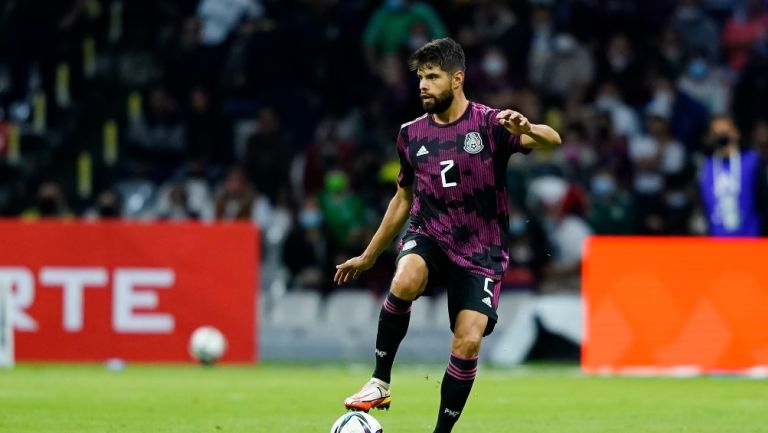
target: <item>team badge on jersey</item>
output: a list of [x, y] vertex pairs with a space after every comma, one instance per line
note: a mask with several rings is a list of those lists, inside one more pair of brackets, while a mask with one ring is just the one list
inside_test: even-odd
[[471, 154], [476, 154], [480, 152], [484, 148], [481, 137], [479, 132], [470, 132], [466, 134], [464, 144], [464, 150]]

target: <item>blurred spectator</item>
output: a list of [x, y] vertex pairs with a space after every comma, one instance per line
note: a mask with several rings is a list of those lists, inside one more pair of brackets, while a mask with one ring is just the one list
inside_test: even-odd
[[753, 45], [749, 58], [740, 75], [734, 91], [733, 111], [738, 121], [739, 126], [745, 130], [751, 129], [757, 120], [768, 118], [768, 35], [764, 35]]
[[[762, 120], [757, 122], [752, 131], [751, 140], [752, 148], [756, 150], [761, 157], [762, 160], [768, 162], [768, 120]], [[765, 181], [768, 181], [767, 177]]]
[[663, 196], [668, 186], [669, 179], [683, 174], [687, 163], [686, 153], [683, 145], [671, 135], [669, 127], [669, 114], [668, 109], [661, 106], [650, 106], [647, 111], [646, 126], [646, 134], [634, 136], [629, 143], [629, 154], [634, 167], [633, 189], [637, 196], [638, 204], [640, 208], [641, 226], [646, 233], [663, 233], [666, 229], [664, 216], [666, 212]]
[[651, 80], [652, 84], [651, 89], [652, 95], [647, 106], [661, 112], [669, 113], [669, 126], [674, 136], [683, 143], [689, 154], [698, 148], [701, 135], [705, 133], [709, 116], [709, 112], [705, 106], [687, 94], [675, 88], [670, 80], [662, 76], [656, 76]]
[[588, 222], [596, 234], [607, 235], [631, 234], [636, 233], [636, 211], [634, 201], [631, 194], [619, 186], [613, 173], [609, 170], [602, 169], [595, 173], [590, 182], [590, 200], [588, 212]]
[[687, 67], [686, 74], [681, 77], [677, 87], [682, 91], [687, 94], [707, 108], [708, 112], [713, 115], [725, 114], [730, 102], [730, 87], [725, 74], [721, 71], [714, 69], [712, 65], [703, 57], [694, 57], [688, 62]]
[[187, 149], [186, 136], [186, 129], [177, 103], [171, 96], [163, 85], [156, 85], [148, 91], [145, 114], [139, 117], [129, 125], [128, 138], [134, 147], [134, 157], [151, 166], [154, 174], [162, 177], [167, 175], [181, 163]]
[[256, 132], [248, 139], [247, 146], [243, 160], [244, 166], [257, 189], [267, 196], [273, 203], [276, 199], [279, 188], [289, 184], [289, 170], [294, 153], [294, 150], [285, 137], [285, 133], [281, 126], [281, 120], [276, 110], [272, 107], [264, 107], [259, 112]]
[[563, 33], [557, 35], [552, 41], [552, 45], [547, 51], [536, 56], [535, 60], [530, 64], [529, 75], [532, 82], [542, 89], [546, 97], [554, 98], [558, 101], [580, 101], [588, 85], [592, 82], [594, 74], [594, 67], [592, 58], [584, 47], [570, 34]]
[[529, 290], [538, 288], [543, 268], [548, 261], [547, 252], [551, 250], [540, 224], [517, 208], [511, 206], [510, 210], [509, 227], [510, 238], [509, 249], [509, 265], [502, 279], [502, 289], [525, 289]]
[[618, 88], [611, 82], [606, 82], [601, 85], [595, 101], [595, 105], [598, 109], [610, 113], [610, 117], [613, 131], [620, 136], [627, 137], [632, 136], [640, 132], [639, 120], [635, 111], [624, 102]]
[[367, 59], [372, 70], [376, 70], [377, 61], [382, 55], [414, 50], [430, 40], [447, 36], [448, 32], [441, 19], [430, 5], [421, 1], [403, 0], [383, 0], [382, 5], [376, 9], [368, 22], [363, 35], [363, 42], [366, 52]]
[[552, 55], [552, 51], [556, 29], [551, 10], [547, 7], [538, 5], [531, 9], [530, 21], [531, 31], [528, 61], [528, 75], [531, 80], [539, 78], [533, 73], [540, 72], [549, 59]]
[[69, 204], [60, 184], [54, 181], [46, 181], [41, 184], [38, 190], [33, 206], [24, 211], [21, 216], [24, 219], [29, 219], [34, 220], [44, 218], [58, 218], [69, 219], [73, 217]]
[[759, 236], [761, 232], [759, 208], [765, 199], [765, 191], [761, 188], [765, 180], [760, 178], [761, 169], [758, 155], [752, 150], [743, 150], [739, 148], [740, 133], [731, 119], [723, 115], [712, 118], [707, 143], [713, 154], [705, 159], [699, 174], [701, 195], [705, 210], [710, 234], [714, 236], [731, 236], [748, 237]]
[[233, 31], [246, 20], [254, 20], [260, 18], [264, 15], [264, 9], [259, 0], [201, 0], [198, 7], [197, 16], [202, 24], [201, 31], [201, 40], [204, 45], [211, 46], [215, 46], [223, 44]]
[[116, 191], [112, 189], [107, 189], [98, 194], [95, 204], [84, 212], [84, 218], [91, 220], [103, 220], [122, 218], [122, 207], [120, 198]]
[[215, 195], [214, 204], [214, 214], [216, 219], [228, 221], [235, 220], [243, 220], [250, 221], [262, 227], [267, 227], [271, 220], [272, 206], [267, 198], [258, 192], [248, 180], [243, 169], [234, 166], [229, 172]]
[[499, 48], [495, 46], [489, 46], [484, 52], [480, 61], [478, 73], [472, 75], [468, 86], [478, 93], [478, 99], [491, 106], [509, 106], [513, 105], [514, 99], [514, 89], [511, 84], [510, 63], [505, 53]]
[[604, 56], [600, 61], [598, 77], [600, 82], [609, 82], [614, 83], [623, 99], [630, 105], [637, 107], [645, 100], [646, 96], [644, 71], [641, 60], [637, 58], [633, 44], [625, 34], [616, 34], [609, 39]]
[[336, 243], [346, 246], [350, 242], [354, 231], [358, 231], [364, 226], [366, 219], [364, 203], [350, 188], [347, 175], [339, 171], [332, 171], [327, 174], [325, 180], [325, 188], [318, 198], [324, 219]]
[[186, 123], [187, 147], [186, 158], [201, 161], [205, 163], [223, 163], [231, 158], [231, 150], [222, 145], [223, 137], [222, 126], [213, 106], [210, 93], [201, 87], [194, 87], [189, 93], [188, 98], [189, 110]]
[[[397, 165], [392, 138], [399, 125], [423, 113], [413, 74], [407, 70], [405, 55], [428, 39], [451, 34], [464, 45], [468, 78], [465, 87], [474, 101], [520, 110], [532, 121], [558, 125], [565, 142], [556, 152], [512, 158], [507, 171], [510, 201], [518, 207], [511, 220], [511, 287], [539, 285], [547, 262], [559, 253], [549, 244], [527, 186], [542, 175], [555, 175], [569, 182], [560, 217], [543, 220], [548, 223], [583, 214], [597, 233], [705, 234], [708, 215], [696, 196], [705, 167], [690, 164], [701, 147], [712, 113], [729, 113], [752, 147], [739, 153], [742, 172], [751, 152], [768, 159], [768, 10], [763, 0], [529, 1], [488, 0], [441, 2], [397, 0], [327, 0], [297, 1], [256, 0], [122, 1], [122, 16], [106, 13], [104, 0], [16, 0], [0, 5], [0, 151], [0, 214], [11, 216], [57, 215], [108, 218], [116, 213], [125, 219], [245, 219], [262, 225], [264, 285], [288, 279], [282, 261], [296, 252], [283, 252], [283, 241], [302, 211], [288, 204], [315, 200], [324, 215], [324, 234], [338, 256], [366, 241], [388, 202]], [[94, 189], [102, 192], [89, 199], [68, 200], [62, 189], [71, 189], [80, 152], [92, 153]], [[384, 256], [357, 284], [383, 290], [391, 276], [392, 254]], [[108, 132], [118, 151], [114, 164], [99, 151]], [[707, 158], [729, 174], [732, 156]], [[768, 209], [756, 205], [764, 230], [768, 234]], [[57, 185], [37, 195], [41, 177]], [[757, 177], [768, 181], [765, 164]], [[585, 205], [579, 191], [588, 191], [589, 199]]]
[[580, 276], [584, 242], [592, 232], [587, 223], [575, 212], [578, 209], [567, 205], [569, 196], [574, 193], [571, 186], [560, 178], [553, 176], [542, 176], [532, 182], [530, 188], [531, 200], [541, 217], [543, 229], [551, 249], [548, 253], [549, 261], [544, 267], [542, 273], [542, 279], [539, 289], [543, 292], [580, 291], [581, 285]]
[[316, 197], [310, 195], [304, 202], [298, 212], [297, 223], [289, 234], [284, 246], [283, 261], [289, 269], [292, 275], [291, 287], [320, 289], [321, 291], [326, 292], [332, 289], [332, 279], [337, 249], [333, 236], [327, 234], [323, 219], [323, 215]]
[[177, 221], [198, 220], [201, 216], [189, 207], [187, 192], [183, 185], [179, 183], [175, 183], [168, 189], [167, 197], [158, 208], [156, 212], [156, 217], [162, 221]]
[[562, 167], [567, 178], [583, 181], [587, 180], [597, 161], [597, 155], [594, 147], [590, 145], [584, 126], [581, 122], [574, 122], [567, 125], [562, 136], [564, 137], [563, 144], [553, 152], [552, 159], [558, 166]]
[[679, 33], [673, 27], [665, 27], [662, 32], [657, 44], [655, 56], [656, 57], [654, 66], [657, 72], [671, 81], [676, 81], [677, 77], [685, 70], [685, 57], [684, 50], [682, 46]]
[[745, 0], [743, 7], [737, 9], [733, 16], [729, 18], [724, 27], [722, 35], [722, 40], [729, 66], [735, 71], [739, 71], [743, 68], [747, 61], [751, 47], [760, 38], [768, 37], [768, 11], [766, 11], [764, 4], [761, 0]]
[[627, 139], [628, 138], [617, 135], [613, 128], [612, 118], [610, 112], [598, 111], [590, 115], [587, 130], [589, 138], [593, 145], [597, 156], [597, 161], [596, 166], [608, 169], [619, 176], [618, 180], [621, 185], [627, 185], [631, 182], [632, 174], [632, 168], [630, 160]]
[[472, 23], [480, 42], [486, 44], [497, 44], [511, 31], [518, 25], [518, 19], [514, 11], [508, 8], [503, 0], [482, 0], [476, 2], [475, 12], [472, 15]]
[[701, 55], [709, 61], [714, 61], [718, 58], [719, 50], [717, 27], [714, 21], [700, 8], [698, 0], [678, 0], [678, 6], [672, 21], [672, 26], [680, 34], [686, 56]]

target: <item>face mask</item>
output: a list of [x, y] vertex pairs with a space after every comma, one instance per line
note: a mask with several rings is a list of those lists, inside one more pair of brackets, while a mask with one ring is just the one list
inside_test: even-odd
[[684, 207], [688, 204], [688, 199], [684, 192], [677, 191], [668, 194], [665, 199], [668, 206], [675, 209], [680, 209]]
[[308, 229], [315, 228], [319, 227], [322, 222], [322, 215], [320, 211], [316, 210], [306, 210], [302, 211], [299, 217], [299, 225], [303, 228]]
[[427, 37], [421, 34], [416, 34], [418, 35], [413, 35], [409, 37], [408, 45], [411, 50], [416, 50], [421, 47], [427, 43]]
[[626, 55], [614, 55], [609, 58], [609, 61], [614, 71], [621, 71], [625, 69], [629, 61]]
[[607, 196], [611, 194], [616, 191], [616, 186], [614, 181], [611, 177], [607, 176], [597, 176], [592, 179], [591, 184], [591, 189], [594, 194], [599, 197], [603, 197]]
[[110, 205], [106, 205], [100, 207], [98, 212], [101, 217], [107, 217], [107, 218], [120, 216], [119, 215], [118, 209], [114, 206]]
[[46, 216], [51, 216], [56, 214], [58, 210], [58, 204], [56, 200], [51, 198], [41, 198], [38, 203], [38, 210], [41, 215]]
[[597, 98], [598, 99], [594, 102], [598, 109], [602, 110], [609, 111], [621, 104], [620, 101], [615, 96], [609, 95], [602, 95]]
[[509, 227], [510, 234], [514, 236], [518, 236], [522, 234], [526, 231], [526, 225], [525, 220], [520, 216], [510, 218]]
[[708, 73], [708, 67], [706, 63], [702, 60], [694, 60], [689, 64], [688, 71], [688, 75], [693, 79], [697, 80], [701, 80], [707, 77]]
[[404, 0], [387, 0], [385, 3], [386, 7], [394, 11], [398, 11], [404, 8], [405, 4], [404, 5]]
[[713, 143], [716, 149], [721, 149], [727, 147], [731, 142], [731, 137], [727, 134], [720, 134], [714, 138]]
[[494, 55], [490, 56], [486, 56], [483, 61], [482, 64], [483, 71], [490, 77], [497, 77], [501, 76], [504, 72], [506, 68], [505, 61], [499, 56]]
[[698, 14], [697, 8], [692, 6], [686, 6], [680, 8], [677, 13], [678, 18], [682, 20], [690, 20], [696, 18]]

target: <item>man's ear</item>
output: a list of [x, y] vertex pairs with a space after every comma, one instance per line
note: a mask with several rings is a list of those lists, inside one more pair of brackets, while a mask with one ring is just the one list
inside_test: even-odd
[[464, 81], [465, 75], [464, 71], [459, 70], [459, 71], [454, 72], [453, 76], [452, 77], [452, 86], [455, 90], [456, 89], [462, 86]]

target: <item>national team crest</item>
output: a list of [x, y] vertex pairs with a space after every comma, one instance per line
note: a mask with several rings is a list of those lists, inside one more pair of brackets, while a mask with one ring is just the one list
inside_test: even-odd
[[465, 135], [464, 150], [471, 154], [476, 154], [480, 152], [484, 148], [481, 137], [479, 132], [470, 132]]

